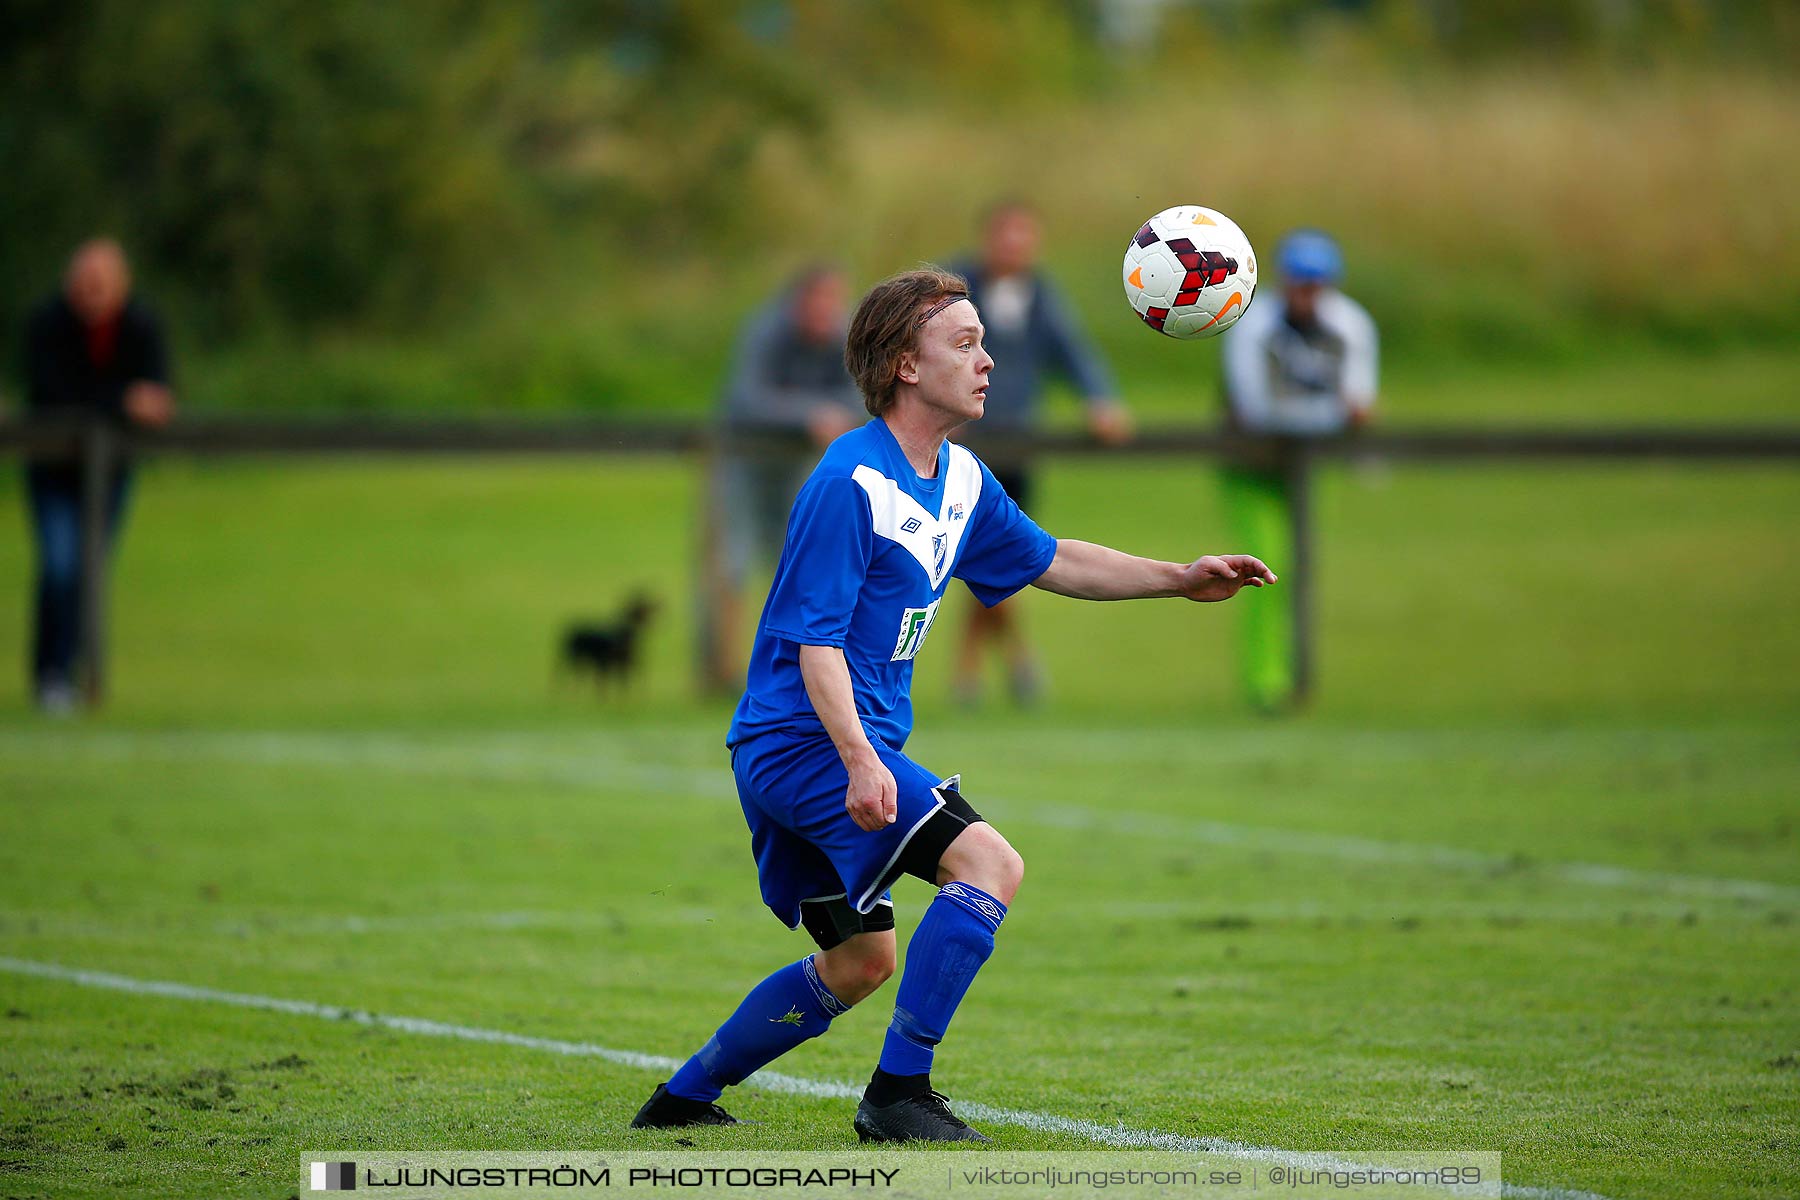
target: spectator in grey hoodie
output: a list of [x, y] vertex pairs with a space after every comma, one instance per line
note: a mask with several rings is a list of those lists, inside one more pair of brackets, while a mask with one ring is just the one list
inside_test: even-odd
[[[990, 381], [980, 432], [1030, 432], [1040, 425], [1042, 392], [1050, 376], [1064, 379], [1083, 397], [1089, 430], [1098, 440], [1114, 445], [1131, 437], [1131, 414], [1119, 403], [1104, 362], [1087, 341], [1055, 288], [1036, 266], [1042, 233], [1037, 212], [1022, 200], [1002, 200], [986, 212], [980, 256], [951, 265], [968, 282], [972, 300], [986, 328], [984, 346], [997, 364]], [[973, 606], [961, 640], [953, 692], [961, 703], [972, 706], [980, 701], [983, 650], [997, 644], [1005, 654], [1014, 701], [1028, 705], [1041, 697], [1044, 675], [1021, 626], [1019, 596], [992, 607]], [[988, 455], [986, 460], [1009, 496], [1029, 512], [1034, 502], [1035, 465], [1029, 458]]]
[[842, 361], [848, 316], [848, 280], [840, 267], [823, 263], [804, 268], [781, 293], [750, 317], [740, 337], [722, 401], [721, 453], [717, 466], [715, 504], [721, 527], [723, 578], [715, 582], [708, 675], [720, 687], [741, 688], [742, 661], [737, 646], [744, 579], [754, 566], [772, 564], [780, 550], [792, 501], [817, 458], [816, 453], [774, 457], [741, 443], [749, 436], [805, 434], [816, 449], [867, 420], [860, 396]]

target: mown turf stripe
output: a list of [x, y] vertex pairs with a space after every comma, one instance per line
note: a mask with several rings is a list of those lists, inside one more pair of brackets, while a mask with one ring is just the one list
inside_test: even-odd
[[[225, 991], [171, 981], [150, 980], [32, 960], [0, 957], [0, 971], [130, 994], [187, 1000], [336, 1021], [344, 1021], [417, 1035], [516, 1047], [566, 1056], [595, 1058], [631, 1068], [666, 1074], [680, 1066], [680, 1060], [589, 1043], [548, 1038], [283, 998]], [[1288, 1166], [1327, 1169], [1347, 1169], [1359, 1164], [1330, 1154], [1261, 1147], [1216, 1138], [1196, 1137], [1094, 1122], [1055, 1114], [958, 1101], [960, 1114], [980, 1121], [1013, 1125], [1037, 1132], [1070, 1135], [1102, 1145], [1131, 1149], [1201, 1152]], [[862, 1086], [761, 1071], [745, 1082], [748, 1087], [815, 1098], [855, 1100], [861, 1098]], [[1503, 1195], [1528, 1200], [1608, 1200], [1598, 1194], [1571, 1190], [1503, 1185]]]
[[[389, 734], [263, 733], [187, 733], [105, 734], [73, 741], [59, 735], [20, 731], [0, 736], [0, 743], [27, 747], [45, 742], [66, 756], [71, 750], [120, 758], [159, 753], [178, 760], [199, 757], [272, 765], [375, 768], [405, 775], [486, 779], [507, 783], [583, 788], [627, 786], [682, 797], [736, 797], [729, 772], [719, 768], [654, 764], [592, 752], [574, 754], [505, 745], [509, 738], [490, 739], [486, 747], [465, 739], [449, 747], [429, 740]], [[1655, 871], [1589, 862], [1523, 860], [1513, 856], [1435, 845], [1189, 819], [1146, 813], [1011, 800], [983, 792], [982, 809], [997, 819], [1110, 836], [1144, 836], [1361, 863], [1407, 865], [1505, 878], [1539, 877], [1589, 887], [1773, 904], [1800, 904], [1800, 885]]]

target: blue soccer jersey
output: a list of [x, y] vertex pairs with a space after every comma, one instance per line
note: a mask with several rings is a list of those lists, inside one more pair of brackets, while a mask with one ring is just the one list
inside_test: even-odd
[[963, 579], [984, 605], [995, 605], [1041, 576], [1054, 558], [1057, 541], [1028, 518], [969, 449], [947, 441], [940, 449], [936, 477], [919, 478], [883, 420], [875, 419], [833, 442], [795, 500], [770, 594], [753, 645], [745, 693], [736, 710], [726, 741], [733, 746], [769, 730], [824, 733], [801, 678], [799, 645], [825, 645], [843, 648], [860, 718], [870, 736], [900, 750], [912, 729], [910, 687], [914, 659], [926, 640], [951, 577]]

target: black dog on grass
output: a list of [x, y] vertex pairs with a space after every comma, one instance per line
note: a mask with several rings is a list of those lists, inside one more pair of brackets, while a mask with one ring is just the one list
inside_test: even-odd
[[610, 685], [629, 686], [637, 667], [639, 636], [657, 609], [656, 601], [644, 592], [638, 592], [632, 596], [616, 619], [608, 623], [580, 621], [570, 624], [563, 637], [560, 666], [568, 673], [591, 671], [596, 681], [605, 689]]

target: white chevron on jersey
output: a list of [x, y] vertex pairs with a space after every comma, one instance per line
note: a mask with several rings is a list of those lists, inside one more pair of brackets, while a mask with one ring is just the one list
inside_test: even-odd
[[982, 471], [973, 454], [963, 446], [950, 443], [940, 514], [929, 513], [893, 480], [867, 464], [856, 466], [851, 478], [865, 491], [870, 503], [874, 533], [903, 547], [922, 567], [934, 590], [943, 584], [955, 564], [961, 540], [972, 519], [982, 486]]

